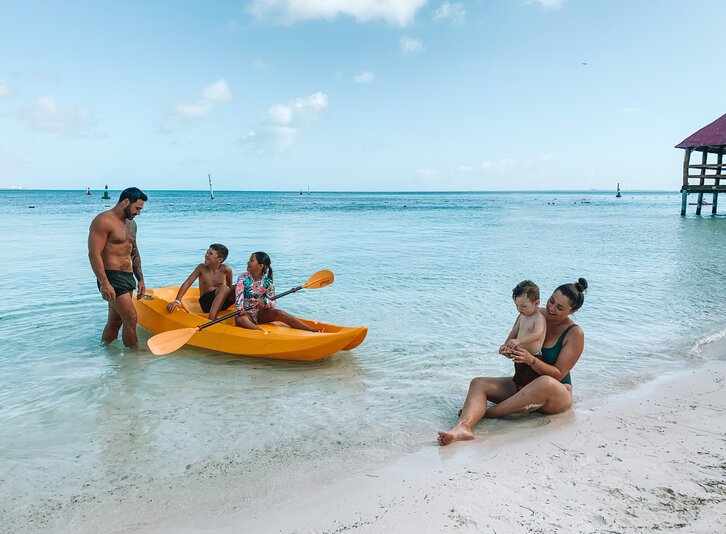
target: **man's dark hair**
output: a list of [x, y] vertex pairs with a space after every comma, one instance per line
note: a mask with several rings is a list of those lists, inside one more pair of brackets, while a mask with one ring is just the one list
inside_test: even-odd
[[147, 201], [148, 199], [147, 195], [142, 191], [138, 188], [134, 187], [130, 187], [123, 190], [120, 195], [118, 202], [119, 203], [128, 198], [130, 204], [131, 204], [139, 200]]
[[525, 280], [516, 285], [512, 292], [512, 298], [515, 299], [520, 296], [524, 294], [529, 301], [534, 302], [540, 299], [539, 289], [537, 285], [533, 282], [529, 280]]
[[225, 261], [228, 256], [228, 248], [222, 244], [216, 243], [214, 243], [209, 246], [209, 249], [211, 249], [215, 251], [221, 257], [222, 261]]

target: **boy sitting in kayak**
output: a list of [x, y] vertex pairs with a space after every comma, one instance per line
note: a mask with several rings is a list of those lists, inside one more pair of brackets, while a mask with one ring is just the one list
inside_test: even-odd
[[181, 300], [187, 291], [198, 277], [200, 294], [199, 303], [202, 311], [209, 314], [209, 319], [214, 320], [217, 316], [219, 311], [225, 309], [233, 304], [235, 300], [232, 288], [232, 269], [223, 263], [228, 255], [227, 246], [213, 242], [205, 253], [204, 262], [198, 265], [181, 285], [175, 300], [167, 305], [167, 310], [170, 314], [178, 307], [183, 307]]
[[235, 300], [237, 308], [247, 310], [234, 318], [236, 325], [248, 329], [263, 330], [258, 324], [279, 321], [293, 328], [314, 332], [318, 331], [293, 316], [275, 307], [274, 299], [275, 293], [270, 256], [264, 252], [255, 252], [250, 257], [247, 264], [247, 271], [240, 275], [236, 284], [235, 291], [236, 295]]

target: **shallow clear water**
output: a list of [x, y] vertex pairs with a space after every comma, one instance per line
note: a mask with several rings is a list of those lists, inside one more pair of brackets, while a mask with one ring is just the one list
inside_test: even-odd
[[[509, 375], [512, 363], [495, 353], [515, 318], [510, 289], [524, 277], [538, 282], [545, 298], [559, 284], [584, 276], [591, 282], [585, 305], [575, 318], [586, 332], [586, 351], [573, 372], [576, 401], [587, 402], [630, 387], [649, 377], [726, 354], [702, 352], [699, 340], [721, 336], [726, 326], [726, 218], [679, 218], [680, 196], [674, 193], [641, 193], [615, 199], [612, 194], [585, 193], [381, 194], [317, 194], [218, 192], [214, 202], [203, 192], [153, 192], [137, 226], [147, 286], [178, 285], [202, 257], [209, 242], [224, 242], [231, 250], [228, 263], [239, 273], [251, 251], [264, 250], [271, 254], [278, 291], [298, 284], [322, 267], [334, 270], [337, 282], [328, 288], [287, 297], [279, 306], [295, 314], [346, 325], [367, 324], [369, 336], [360, 347], [317, 364], [298, 364], [232, 357], [189, 348], [162, 358], [98, 342], [107, 311], [87, 262], [86, 239], [89, 222], [104, 206], [97, 193], [46, 191], [0, 191], [0, 248], [4, 273], [0, 280], [0, 374], [0, 524], [33, 531], [111, 503], [123, 505], [133, 498], [154, 507], [147, 497], [163, 495], [172, 503], [175, 492], [240, 487], [254, 480], [258, 491], [276, 492], [276, 475], [295, 466], [349, 470], [433, 443], [434, 432], [452, 424], [472, 375]], [[507, 422], [484, 428], [507, 432]]]

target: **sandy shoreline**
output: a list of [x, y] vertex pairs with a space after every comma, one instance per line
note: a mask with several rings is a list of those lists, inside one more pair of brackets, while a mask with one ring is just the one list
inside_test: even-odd
[[434, 445], [434, 428], [431, 446], [383, 468], [314, 486], [290, 496], [283, 487], [279, 494], [245, 505], [233, 514], [213, 517], [203, 514], [170, 523], [144, 525], [142, 532], [256, 532], [294, 533], [387, 532], [581, 532], [604, 533], [631, 532], [670, 532], [709, 533], [726, 531], [726, 363], [720, 361], [651, 382], [633, 392], [609, 400], [603, 408], [580, 407], [556, 417], [541, 417], [542, 424], [499, 436], [481, 431], [476, 441], [440, 448]]

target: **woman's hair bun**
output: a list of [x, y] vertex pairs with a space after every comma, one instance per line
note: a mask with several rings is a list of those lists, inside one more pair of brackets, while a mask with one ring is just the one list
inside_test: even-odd
[[578, 278], [577, 282], [574, 284], [577, 290], [581, 293], [586, 291], [588, 287], [588, 283], [586, 279], [584, 278]]

